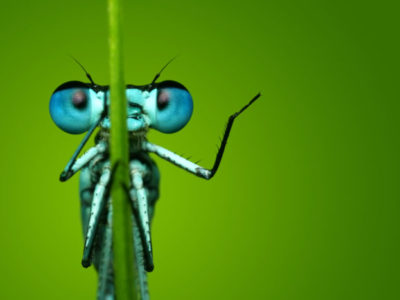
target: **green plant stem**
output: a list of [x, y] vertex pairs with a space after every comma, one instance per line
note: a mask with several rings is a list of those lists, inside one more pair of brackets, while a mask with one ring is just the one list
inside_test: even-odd
[[[110, 62], [110, 116], [111, 122], [110, 149], [111, 163], [114, 171], [111, 192], [113, 215], [113, 251], [114, 277], [116, 298], [119, 300], [127, 300], [138, 299], [138, 292], [135, 287], [134, 273], [136, 269], [134, 263], [132, 224], [131, 214], [126, 191], [124, 190], [123, 186], [129, 187], [129, 160], [128, 135], [126, 122], [127, 118], [127, 104], [123, 74], [122, 59], [121, 6], [121, 0], [108, 0], [109, 24]], [[119, 167], [114, 168], [117, 162]]]

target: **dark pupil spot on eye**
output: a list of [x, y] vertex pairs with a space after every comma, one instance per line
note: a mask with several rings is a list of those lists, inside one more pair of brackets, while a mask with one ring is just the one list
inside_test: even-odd
[[85, 93], [83, 91], [79, 90], [74, 93], [72, 99], [72, 103], [75, 107], [80, 109], [85, 107], [87, 103], [87, 97]]
[[157, 102], [157, 106], [159, 109], [163, 109], [168, 105], [169, 101], [169, 94], [167, 92], [163, 91], [158, 95]]

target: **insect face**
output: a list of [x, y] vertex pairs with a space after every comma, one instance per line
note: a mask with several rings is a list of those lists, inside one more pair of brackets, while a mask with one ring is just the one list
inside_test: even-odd
[[128, 104], [127, 115], [128, 119], [127, 122], [128, 131], [133, 132], [143, 130], [147, 131], [150, 125], [153, 118], [153, 112], [154, 100], [156, 91], [149, 92], [143, 89], [139, 88], [132, 88], [128, 86], [126, 90], [126, 95]]

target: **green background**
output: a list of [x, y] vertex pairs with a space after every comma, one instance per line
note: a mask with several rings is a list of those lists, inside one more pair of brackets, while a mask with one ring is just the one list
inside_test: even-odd
[[[399, 10], [394, 1], [171, 1], [126, 1], [124, 14], [126, 82], [137, 84], [149, 83], [155, 74], [172, 56], [181, 55], [163, 73], [162, 78], [179, 80], [190, 90], [194, 100], [194, 115], [187, 127], [177, 134], [148, 133], [151, 141], [178, 153], [189, 155], [206, 167], [211, 166], [228, 116], [246, 103], [260, 90], [263, 96], [235, 123], [219, 173], [210, 181], [204, 181], [156, 158], [162, 174], [161, 195], [153, 224], [155, 270], [150, 276], [151, 299], [400, 299], [399, 218], [400, 181], [399, 138]], [[78, 176], [65, 183], [58, 182], [59, 175], [83, 136], [65, 134], [53, 124], [48, 113], [48, 103], [53, 89], [67, 80], [86, 80], [82, 71], [67, 55], [73, 55], [86, 67], [99, 84], [109, 83], [106, 1], [65, 1], [3, 1], [0, 13], [1, 148], [0, 271], [0, 299], [94, 299], [97, 279], [94, 269], [83, 269], [80, 264], [83, 246], [79, 217]]]

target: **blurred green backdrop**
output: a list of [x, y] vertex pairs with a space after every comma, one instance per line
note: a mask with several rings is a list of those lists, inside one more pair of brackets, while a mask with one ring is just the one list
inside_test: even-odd
[[[162, 174], [161, 195], [153, 224], [155, 270], [150, 276], [151, 299], [400, 299], [399, 220], [400, 173], [399, 156], [399, 21], [396, 1], [208, 1], [126, 1], [124, 17], [126, 82], [138, 84], [149, 83], [157, 71], [173, 56], [181, 54], [163, 73], [162, 78], [179, 80], [191, 91], [195, 104], [194, 114], [187, 128], [174, 135], [149, 133], [150, 140], [174, 151], [202, 159], [201, 164], [210, 168], [228, 116], [261, 90], [262, 98], [235, 123], [219, 173], [209, 183], [156, 158]], [[82, 71], [67, 55], [72, 55], [82, 62], [99, 84], [107, 84], [109, 80], [106, 1], [29, 1], [3, 2], [0, 13], [1, 101], [1, 192], [0, 227], [1, 235], [0, 299], [94, 299], [97, 279], [94, 269], [83, 269], [80, 264], [83, 244], [79, 218], [78, 175], [66, 183], [58, 182], [59, 174], [83, 137], [65, 134], [53, 124], [48, 113], [48, 100], [57, 85], [69, 80], [87, 81]]]

